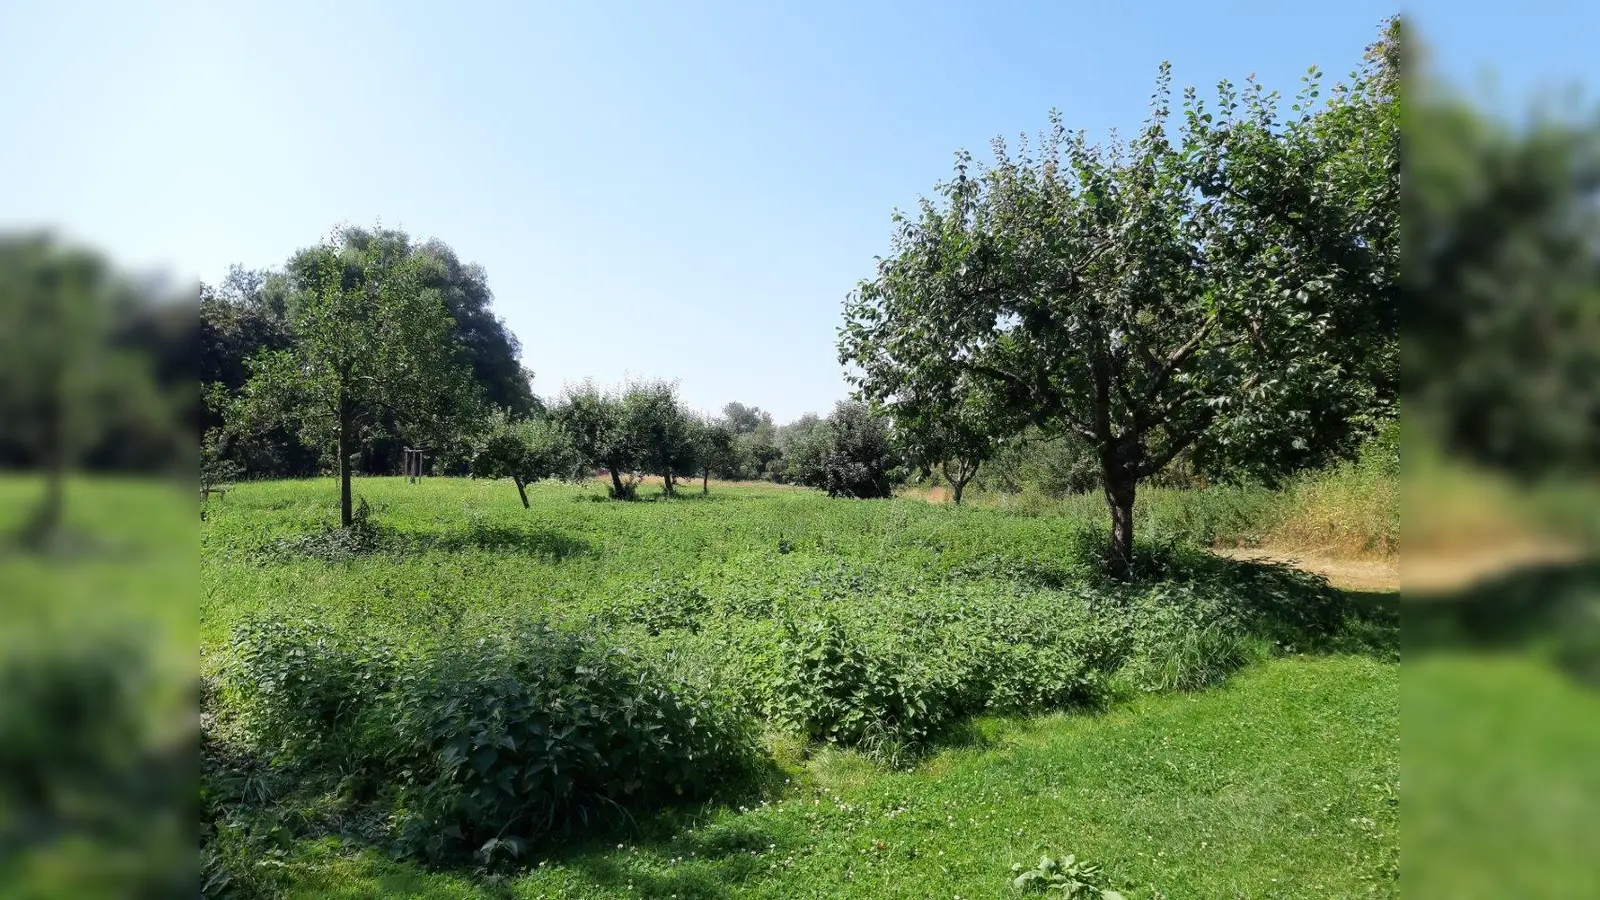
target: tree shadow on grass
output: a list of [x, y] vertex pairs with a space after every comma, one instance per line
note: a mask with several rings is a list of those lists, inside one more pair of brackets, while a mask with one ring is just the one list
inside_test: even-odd
[[580, 871], [590, 881], [621, 896], [697, 898], [707, 900], [732, 896], [740, 883], [768, 874], [768, 859], [776, 853], [786, 853], [790, 848], [770, 831], [740, 818], [695, 828], [672, 815], [646, 827], [648, 832], [660, 832], [621, 841], [645, 866], [635, 866], [607, 839], [591, 839], [580, 844], [558, 849], [553, 857], [566, 867]]
[[1186, 583], [1205, 595], [1222, 600], [1244, 619], [1251, 634], [1297, 652], [1366, 655], [1389, 661], [1399, 660], [1401, 640], [1399, 593], [1352, 591], [1332, 587], [1323, 576], [1304, 571], [1282, 562], [1224, 557], [1186, 547], [1141, 548], [1143, 576], [1132, 586], [1136, 588], [1162, 582]]
[[1517, 568], [1452, 592], [1411, 593], [1402, 606], [1406, 649], [1422, 653], [1455, 650], [1530, 650], [1547, 656], [1581, 681], [1600, 687], [1600, 559], [1550, 563]]
[[[506, 887], [531, 868], [555, 864], [581, 873], [586, 880], [616, 896], [697, 898], [715, 900], [731, 896], [738, 883], [767, 874], [768, 860], [774, 852], [787, 852], [788, 844], [762, 826], [740, 816], [713, 821], [718, 813], [753, 805], [776, 794], [784, 778], [769, 758], [752, 759], [750, 769], [724, 785], [715, 799], [611, 816], [558, 829], [534, 841], [514, 865], [488, 873], [472, 864], [446, 865], [435, 870], [471, 878], [476, 886], [500, 896], [512, 896]], [[413, 891], [422, 880], [401, 872], [397, 886]]]
[[537, 556], [558, 561], [589, 555], [594, 550], [587, 540], [558, 531], [531, 526], [517, 527], [485, 522], [468, 522], [461, 526], [439, 532], [406, 534], [406, 543], [416, 550], [435, 550], [447, 552], [482, 550], [501, 553]]

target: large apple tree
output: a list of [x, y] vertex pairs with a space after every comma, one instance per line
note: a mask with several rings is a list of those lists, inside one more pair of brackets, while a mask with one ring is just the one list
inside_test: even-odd
[[1202, 102], [1190, 88], [1173, 111], [1169, 68], [1163, 64], [1147, 121], [1131, 138], [1092, 143], [1055, 114], [1037, 146], [1013, 150], [996, 140], [992, 165], [979, 167], [968, 153], [958, 154], [954, 176], [912, 216], [898, 214], [891, 252], [847, 300], [839, 354], [861, 395], [890, 409], [915, 406], [914, 398], [952, 396], [964, 382], [992, 397], [1004, 413], [1049, 433], [1076, 435], [1094, 449], [1110, 516], [1112, 565], [1124, 572], [1132, 557], [1137, 485], [1192, 447], [1263, 473], [1305, 465], [1350, 430], [1349, 422], [1372, 407], [1372, 371], [1383, 370], [1394, 345], [1399, 144], [1391, 61], [1378, 47], [1356, 79], [1322, 102], [1315, 68], [1286, 118], [1276, 97], [1251, 80], [1242, 90], [1222, 82], [1214, 105]]

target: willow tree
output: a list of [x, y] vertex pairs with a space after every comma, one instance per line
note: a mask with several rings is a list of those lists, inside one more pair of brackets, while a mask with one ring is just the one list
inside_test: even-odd
[[342, 527], [353, 525], [352, 458], [363, 444], [391, 428], [402, 438], [422, 443], [441, 439], [477, 414], [479, 395], [458, 348], [455, 323], [431, 283], [437, 281], [436, 262], [425, 255], [399, 254], [380, 242], [357, 247], [334, 241], [296, 255], [288, 269], [293, 288], [288, 310], [292, 337], [290, 348], [260, 353], [250, 361], [251, 374], [230, 414], [232, 427], [258, 429], [286, 423], [297, 430], [304, 442], [332, 453], [340, 486], [340, 519]]
[[[899, 214], [891, 252], [848, 299], [838, 349], [861, 395], [891, 408], [908, 398], [951, 396], [964, 379], [983, 387], [1005, 412], [1048, 433], [1075, 435], [1094, 449], [1110, 515], [1112, 564], [1124, 572], [1132, 556], [1136, 487], [1198, 441], [1264, 468], [1293, 464], [1297, 449], [1325, 440], [1323, 409], [1352, 410], [1367, 389], [1351, 359], [1368, 355], [1373, 337], [1353, 325], [1393, 304], [1393, 261], [1371, 237], [1369, 220], [1393, 223], [1397, 171], [1376, 179], [1350, 179], [1349, 157], [1398, 160], [1398, 137], [1391, 120], [1378, 115], [1341, 129], [1328, 128], [1314, 68], [1289, 118], [1280, 118], [1277, 97], [1251, 81], [1242, 92], [1223, 82], [1213, 107], [1184, 92], [1180, 114], [1173, 115], [1169, 68], [1163, 64], [1147, 121], [1130, 139], [1095, 143], [1067, 129], [1057, 113], [1036, 148], [994, 142], [994, 163], [978, 168], [969, 153], [958, 153], [955, 174], [913, 217]], [[1372, 90], [1339, 90], [1333, 104], [1367, 102]], [[1384, 58], [1376, 54], [1358, 81], [1378, 79]]]

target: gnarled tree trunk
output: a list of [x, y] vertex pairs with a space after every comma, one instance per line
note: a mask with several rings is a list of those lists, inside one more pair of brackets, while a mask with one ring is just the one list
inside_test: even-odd
[[942, 464], [943, 472], [952, 489], [952, 500], [957, 505], [961, 505], [964, 489], [974, 478], [979, 467], [979, 462], [957, 459], [956, 468], [953, 475], [948, 461]]
[[1129, 573], [1133, 557], [1134, 531], [1134, 507], [1137, 483], [1137, 467], [1118, 454], [1107, 459], [1103, 466], [1103, 481], [1105, 497], [1111, 517], [1110, 563], [1114, 574], [1124, 576]]

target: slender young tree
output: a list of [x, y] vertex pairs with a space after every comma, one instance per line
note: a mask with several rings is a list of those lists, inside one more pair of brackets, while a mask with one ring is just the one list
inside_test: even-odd
[[709, 494], [709, 479], [713, 471], [724, 472], [737, 469], [739, 465], [737, 435], [728, 421], [707, 417], [693, 421], [693, 437], [696, 453], [696, 460], [702, 479], [702, 495]]

